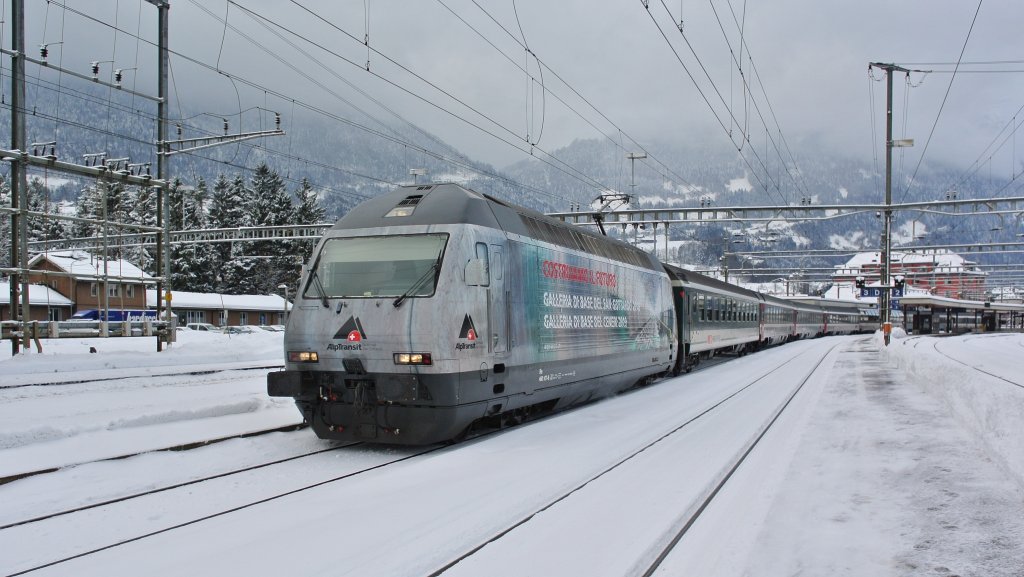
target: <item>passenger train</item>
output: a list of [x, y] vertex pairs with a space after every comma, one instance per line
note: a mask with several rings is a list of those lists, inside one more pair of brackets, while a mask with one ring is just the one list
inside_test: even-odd
[[702, 358], [725, 352], [741, 354], [794, 339], [857, 332], [860, 312], [855, 305], [785, 301], [666, 264], [636, 247], [451, 183], [402, 187], [362, 203], [337, 222], [320, 241], [304, 271], [284, 335], [285, 370], [267, 374], [269, 395], [292, 398], [316, 434], [323, 438], [413, 445], [458, 439], [475, 430], [515, 424], [529, 418], [613, 394], [661, 377], [690, 371]]

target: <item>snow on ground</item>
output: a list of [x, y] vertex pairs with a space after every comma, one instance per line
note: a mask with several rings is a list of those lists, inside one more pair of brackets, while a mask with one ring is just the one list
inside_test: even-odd
[[[1018, 576], [1024, 571], [1024, 389], [997, 377], [1021, 383], [1019, 366], [1024, 336], [1014, 333], [941, 338], [897, 335], [889, 347], [882, 347], [877, 336], [843, 338], [819, 377], [805, 389], [659, 571], [659, 575], [853, 575]], [[389, 499], [353, 500], [353, 495], [375, 494], [372, 483], [319, 491], [331, 497], [301, 506], [302, 496], [268, 510], [252, 509], [238, 520], [215, 523], [231, 529], [223, 543], [200, 523], [186, 531], [108, 551], [81, 574], [108, 574], [111, 567], [137, 569], [140, 562], [152, 577], [175, 574], [141, 553], [173, 552], [173, 566], [209, 574], [240, 567], [222, 549], [234, 544], [271, 563], [244, 562], [250, 574], [269, 574], [270, 568], [315, 567], [337, 575], [353, 568], [331, 548], [341, 545], [328, 534], [361, 525], [347, 521], [353, 511], [388, 521], [399, 535], [420, 535], [416, 542], [402, 539], [401, 554], [422, 559], [437, 555], [437, 538], [422, 531], [449, 518], [466, 529], [496, 523], [488, 514], [523, 509], [524, 499], [500, 500], [515, 488], [536, 483], [537, 496], [553, 473], [602, 468], [606, 459], [651, 432], [655, 420], [673, 416], [672, 404], [746, 377], [753, 362], [790, 357], [808, 348], [801, 344], [778, 347], [493, 437], [449, 448], [434, 459], [409, 464], [409, 475], [376, 479], [402, 488]], [[169, 351], [156, 354], [153, 339], [43, 341], [46, 353], [0, 358], [0, 465], [41, 461], [79, 463], [95, 447], [115, 448], [141, 437], [152, 446], [215, 429], [224, 418], [247, 414], [263, 424], [299, 416], [289, 401], [265, 397], [265, 369], [171, 378], [149, 375], [184, 368], [204, 369], [281, 362], [281, 333], [228, 335], [186, 332]], [[120, 486], [159, 486], [322, 445], [307, 430], [285, 435], [237, 440], [183, 453], [154, 453], [122, 460], [86, 464], [0, 486], [1, 520], [17, 519], [116, 495]], [[549, 546], [518, 552], [534, 566], [557, 566], [557, 561], [603, 546], [609, 555], [625, 546], [625, 541], [595, 542], [601, 527], [561, 531]], [[454, 468], [461, 472], [450, 502], [424, 503], [424, 511], [389, 509], [390, 504], [418, 502], [400, 495], [422, 494], [433, 486], [417, 485], [423, 474]], [[596, 502], [627, 503], [624, 491], [645, 491], [650, 484], [640, 477], [593, 497]], [[402, 575], [400, 556], [359, 567], [361, 575]], [[141, 509], [125, 516], [123, 534], [143, 533], [154, 520]], [[519, 575], [522, 564], [488, 562], [488, 548], [479, 563], [492, 575]], [[58, 386], [18, 386], [44, 379], [80, 379], [97, 375], [114, 380]], [[665, 475], [686, 477], [687, 472], [671, 465], [679, 455], [665, 455]], [[308, 553], [278, 549], [283, 539]], [[329, 461], [320, 460], [318, 474], [332, 474]], [[477, 501], [456, 503], [472, 489]], [[422, 518], [424, 527], [403, 526]], [[561, 574], [573, 575], [571, 562]]]
[[[661, 575], [855, 575], [1020, 576], [1024, 570], [1024, 483], [999, 464], [999, 453], [985, 437], [1018, 437], [1024, 420], [1024, 389], [982, 375], [951, 372], [952, 362], [937, 353], [932, 344], [963, 354], [966, 338], [895, 338], [887, 349], [875, 339], [858, 343], [840, 355], [827, 386], [811, 393], [790, 417], [806, 421], [774, 451], [757, 455], [749, 468], [741, 469], [732, 485], [710, 509], [708, 521], [695, 526], [693, 536], [667, 562]], [[947, 403], [946, 391], [959, 389], [973, 398], [963, 406], [1003, 413], [1004, 419], [991, 419], [986, 429], [970, 426], [973, 410], [961, 415]], [[984, 337], [982, 347], [1015, 353], [1024, 342], [1020, 335]], [[1024, 456], [1019, 450], [1011, 457], [1020, 462]], [[964, 390], [967, 379], [975, 384]]]
[[[0, 358], [0, 477], [125, 455], [300, 423], [301, 419], [289, 399], [272, 399], [265, 394], [265, 369], [249, 369], [283, 364], [282, 333], [265, 331], [234, 335], [184, 330], [179, 332], [177, 341], [158, 354], [155, 338], [59, 339], [43, 340], [43, 353], [26, 353]], [[185, 377], [172, 375], [185, 372], [201, 373]], [[234, 368], [226, 373], [200, 374]]]

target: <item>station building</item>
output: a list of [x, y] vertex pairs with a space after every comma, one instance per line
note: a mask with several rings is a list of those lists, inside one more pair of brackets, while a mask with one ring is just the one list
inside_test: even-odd
[[[945, 249], [925, 249], [917, 251], [892, 251], [890, 270], [892, 275], [902, 275], [908, 286], [916, 288], [935, 296], [952, 299], [984, 301], [986, 292], [985, 283], [987, 275], [977, 267], [975, 263]], [[883, 264], [881, 252], [864, 252], [856, 255], [843, 265], [836, 266], [832, 276], [834, 284], [853, 285], [858, 276], [864, 277], [867, 285], [876, 285], [880, 283]]]

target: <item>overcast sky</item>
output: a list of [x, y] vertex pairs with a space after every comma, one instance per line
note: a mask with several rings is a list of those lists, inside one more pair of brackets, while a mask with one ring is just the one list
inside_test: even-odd
[[[281, 112], [287, 129], [289, 117], [315, 116], [292, 99], [372, 127], [397, 121], [381, 104], [425, 130], [434, 132], [474, 158], [502, 166], [527, 158], [531, 143], [549, 153], [578, 139], [612, 137], [631, 150], [670, 140], [718, 150], [739, 146], [744, 133], [761, 151], [767, 146], [763, 116], [774, 141], [780, 134], [801, 155], [825, 148], [865, 159], [883, 148], [885, 83], [869, 81], [868, 62], [891, 62], [915, 69], [950, 70], [959, 57], [968, 62], [1013, 61], [1009, 64], [965, 65], [956, 76], [926, 156], [968, 167], [1013, 119], [1024, 97], [1024, 47], [1020, 34], [1024, 5], [1020, 0], [984, 0], [971, 30], [978, 2], [971, 0], [744, 1], [651, 0], [648, 10], [640, 0], [475, 0], [395, 0], [236, 0], [171, 0], [170, 37], [173, 51], [172, 117], [180, 107], [226, 115], [257, 106]], [[67, 0], [66, 6], [104, 24], [41, 0], [27, 0], [27, 52], [36, 57], [40, 43], [64, 41], [51, 47], [50, 63], [86, 73], [92, 60], [104, 60], [100, 70], [139, 67], [124, 76], [142, 92], [155, 93], [154, 49], [131, 36], [155, 39], [156, 10], [142, 0]], [[912, 74], [909, 92], [903, 74], [895, 78], [895, 135], [917, 141], [906, 159], [915, 164], [923, 151], [952, 77], [950, 73]], [[1012, 135], [985, 167], [1008, 177], [1022, 163]], [[4, 48], [10, 48], [10, 2], [4, 2]], [[191, 120], [218, 131], [219, 118]], [[742, 77], [738, 73], [742, 26]], [[753, 91], [745, 96], [744, 78]], [[370, 50], [361, 43], [368, 33]]]

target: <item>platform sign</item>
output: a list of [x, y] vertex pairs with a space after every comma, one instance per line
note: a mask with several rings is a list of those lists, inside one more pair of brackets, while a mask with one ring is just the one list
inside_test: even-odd
[[[866, 287], [860, 289], [860, 297], [880, 297], [885, 287]], [[890, 287], [889, 292], [892, 299], [902, 298], [904, 295], [903, 289], [891, 288]]]

